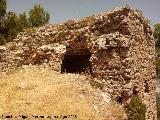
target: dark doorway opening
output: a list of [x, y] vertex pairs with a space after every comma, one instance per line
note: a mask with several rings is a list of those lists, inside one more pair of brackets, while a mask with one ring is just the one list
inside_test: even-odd
[[65, 54], [64, 59], [62, 61], [61, 69], [61, 73], [76, 73], [80, 74], [85, 73], [92, 74], [92, 70], [90, 61], [89, 60], [91, 55], [90, 54], [86, 55], [75, 55], [77, 54], [72, 55], [68, 54], [70, 55]]

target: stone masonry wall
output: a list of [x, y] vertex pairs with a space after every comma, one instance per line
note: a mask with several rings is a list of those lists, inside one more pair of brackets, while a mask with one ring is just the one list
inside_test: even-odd
[[154, 61], [155, 57], [154, 55], [155, 51], [154, 46], [154, 39], [151, 37], [147, 37], [143, 34], [134, 37], [135, 43], [133, 47], [132, 54], [135, 59], [134, 58], [133, 66], [134, 78], [132, 81], [134, 86], [136, 86], [135, 89], [137, 89], [139, 95], [144, 103], [147, 105], [146, 120], [152, 120], [150, 119], [156, 120], [156, 101], [156, 94], [155, 90], [156, 86], [156, 80], [155, 66]]
[[[127, 64], [128, 60], [127, 60], [129, 56], [128, 57], [129, 47], [129, 39], [124, 36], [118, 32], [114, 33], [111, 33], [107, 35], [103, 35], [98, 38], [94, 43], [91, 50], [93, 54], [92, 55], [90, 59], [92, 64], [93, 74], [96, 77], [100, 79], [105, 79], [108, 84], [107, 85], [105, 89], [112, 94], [113, 98], [114, 99], [118, 99], [118, 97], [123, 97], [121, 101], [118, 102], [123, 103], [124, 103], [129, 99], [132, 94], [132, 87], [130, 86], [130, 82], [132, 78], [130, 67], [130, 64]], [[125, 96], [121, 95], [125, 93]]]

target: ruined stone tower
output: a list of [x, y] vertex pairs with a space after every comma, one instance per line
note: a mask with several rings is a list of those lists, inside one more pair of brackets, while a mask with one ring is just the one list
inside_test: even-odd
[[147, 20], [145, 20], [141, 13], [137, 10], [134, 10], [127, 6], [126, 7], [120, 8], [110, 12], [92, 16], [83, 19], [79, 21], [70, 20], [62, 24], [54, 25], [47, 25], [43, 27], [38, 28], [34, 31], [20, 33], [17, 37], [13, 42], [6, 45], [7, 50], [6, 54], [13, 57], [8, 59], [4, 57], [4, 63], [1, 63], [1, 66], [5, 66], [6, 64], [12, 66], [21, 66], [25, 64], [40, 64], [47, 60], [49, 64], [51, 64], [53, 69], [59, 72], [64, 73], [84, 73], [89, 74], [95, 78], [102, 80], [103, 79], [107, 83], [104, 89], [107, 92], [112, 95], [113, 99], [122, 98], [117, 100], [122, 104], [126, 104], [132, 96], [134, 94], [133, 91], [136, 91], [147, 108], [146, 116], [146, 120], [156, 120], [156, 94], [155, 77], [156, 77], [154, 61], [155, 59], [154, 52], [155, 54], [155, 45], [153, 37], [151, 28]]

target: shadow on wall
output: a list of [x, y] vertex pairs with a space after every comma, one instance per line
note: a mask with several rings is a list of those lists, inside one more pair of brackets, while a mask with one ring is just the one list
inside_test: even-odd
[[73, 55], [69, 54], [65, 54], [64, 56], [64, 60], [63, 58], [61, 68], [61, 73], [77, 73], [81, 74], [84, 73], [91, 74], [92, 76], [92, 71], [91, 62], [89, 60], [91, 56], [91, 54], [82, 55], [72, 54]]

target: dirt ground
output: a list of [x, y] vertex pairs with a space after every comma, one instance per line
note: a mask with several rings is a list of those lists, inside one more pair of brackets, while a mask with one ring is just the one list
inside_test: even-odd
[[111, 101], [109, 96], [106, 95], [99, 90], [91, 87], [89, 83], [89, 77], [81, 75], [71, 74], [61, 74], [51, 70], [48, 66], [26, 66], [18, 70], [5, 74], [0, 74], [0, 119], [7, 119], [20, 120], [24, 119], [31, 120], [45, 120], [49, 119], [58, 120], [62, 119], [71, 120], [123, 120], [125, 117], [124, 111], [122, 107], [114, 102]]

